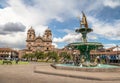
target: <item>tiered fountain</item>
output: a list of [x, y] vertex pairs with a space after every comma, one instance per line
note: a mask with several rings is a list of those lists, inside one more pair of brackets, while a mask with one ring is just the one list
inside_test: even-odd
[[[75, 49], [80, 51], [80, 53], [79, 57], [77, 57], [78, 59], [73, 63], [75, 64], [57, 64], [51, 65], [57, 69], [63, 69], [72, 70], [87, 71], [100, 71], [98, 72], [103, 71], [120, 71], [120, 67], [116, 66], [114, 66], [103, 64], [99, 64], [95, 62], [91, 62], [90, 51], [93, 50], [98, 49], [98, 48], [103, 46], [101, 43], [97, 42], [88, 42], [87, 39], [87, 34], [93, 31], [93, 29], [89, 28], [88, 25], [86, 17], [84, 13], [82, 11], [83, 16], [81, 21], [80, 22], [80, 28], [75, 30], [77, 33], [81, 33], [82, 35], [82, 42], [80, 42], [70, 43], [68, 46], [68, 48], [72, 48], [73, 50]], [[85, 60], [83, 61], [85, 62], [81, 62], [80, 59], [82, 59], [83, 56]]]
[[[82, 21], [80, 23], [80, 27], [81, 28], [77, 29], [76, 30], [77, 33], [81, 33], [82, 35], [82, 42], [77, 42], [69, 44], [68, 46], [74, 48], [72, 49], [76, 49], [80, 51], [80, 56], [79, 57], [81, 60], [81, 57], [84, 57], [85, 61], [84, 63], [81, 63], [82, 65], [87, 67], [88, 65], [88, 67], [91, 66], [95, 66], [98, 64], [96, 63], [92, 63], [90, 57], [90, 51], [95, 49], [99, 49], [97, 48], [104, 46], [100, 43], [96, 42], [87, 42], [87, 34], [93, 31], [93, 29], [89, 28], [88, 25], [86, 17], [84, 13], [81, 14], [83, 14]], [[78, 63], [74, 65], [80, 65], [80, 63], [79, 64], [80, 61], [75, 63]]]

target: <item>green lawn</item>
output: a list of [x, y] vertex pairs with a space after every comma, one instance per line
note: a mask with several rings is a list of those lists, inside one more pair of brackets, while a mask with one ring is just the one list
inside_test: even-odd
[[[29, 62], [23, 61], [19, 61], [18, 64], [29, 64]], [[2, 65], [3, 64], [3, 60], [0, 60], [0, 65]], [[15, 61], [12, 61], [12, 64], [16, 64], [17, 65]], [[5, 62], [5, 64], [6, 64], [6, 63]]]

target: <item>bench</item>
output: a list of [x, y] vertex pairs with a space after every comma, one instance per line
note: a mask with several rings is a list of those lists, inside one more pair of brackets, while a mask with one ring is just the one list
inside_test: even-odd
[[12, 64], [12, 61], [8, 60], [3, 60], [3, 64], [6, 64], [4, 63], [8, 64]]

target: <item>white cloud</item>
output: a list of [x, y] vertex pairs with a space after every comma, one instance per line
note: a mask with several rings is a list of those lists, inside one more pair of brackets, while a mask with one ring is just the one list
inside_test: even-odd
[[9, 2], [8, 2], [10, 6], [10, 8], [12, 8], [15, 14], [16, 14], [22, 18], [18, 20], [21, 21], [26, 25], [28, 26], [32, 25], [32, 26], [44, 24], [48, 21], [45, 19], [45, 18], [44, 14], [38, 11], [37, 8], [33, 7], [28, 7], [21, 1], [23, 0], [18, 0], [12, 1], [14, 0], [9, 0]]
[[75, 30], [63, 29], [65, 30], [59, 30], [65, 32], [68, 34], [63, 37], [53, 38], [53, 42], [60, 43], [58, 42], [62, 42], [71, 43], [77, 41], [77, 42], [81, 41], [81, 34], [79, 34], [75, 33]]
[[0, 35], [0, 40], [1, 38], [0, 42], [2, 44], [0, 46], [2, 47], [6, 47], [6, 46], [14, 48], [24, 48], [25, 46], [25, 41], [26, 37], [22, 35], [26, 34], [23, 32], [18, 32], [20, 33], [16, 33], [7, 35]]
[[120, 32], [119, 34], [120, 30], [120, 26], [119, 28], [120, 24], [120, 20], [115, 21], [112, 23], [107, 23], [99, 20], [93, 17], [89, 16], [88, 17], [89, 24], [90, 22], [92, 24], [93, 32], [94, 33], [99, 35], [107, 39], [112, 40], [120, 40]]
[[88, 40], [90, 40], [90, 39], [95, 41], [99, 38], [95, 35], [97, 34], [93, 34], [91, 31], [91, 33], [87, 35]]
[[108, 48], [116, 46], [116, 44], [112, 43], [108, 43], [110, 44], [104, 44], [104, 48]]
[[17, 23], [15, 22], [20, 22], [20, 18], [21, 20], [20, 16], [19, 16], [15, 13], [11, 7], [7, 7], [3, 9], [0, 9], [0, 25], [6, 24], [6, 23], [10, 22]]
[[58, 45], [56, 43], [52, 43], [53, 46], [54, 44], [55, 48], [58, 48]]
[[120, 6], [120, 0], [104, 0], [103, 4], [105, 5], [103, 6], [109, 6], [107, 7], [115, 8], [119, 6]]
[[[34, 31], [35, 30], [37, 37], [39, 35], [43, 36], [44, 33], [47, 28], [48, 30], [48, 26], [38, 25], [34, 26], [33, 27]], [[30, 28], [30, 27], [29, 26], [29, 28]]]
[[[75, 30], [71, 30], [65, 29], [63, 30], [61, 30], [67, 33], [68, 34], [64, 36], [60, 38], [61, 37], [55, 38], [54, 37], [53, 42], [57, 43], [62, 42], [70, 43], [75, 42], [81, 42], [82, 40], [82, 35], [80, 33], [76, 33]], [[93, 40], [97, 40], [99, 38], [93, 34], [88, 34], [87, 36], [88, 40], [92, 39]]]

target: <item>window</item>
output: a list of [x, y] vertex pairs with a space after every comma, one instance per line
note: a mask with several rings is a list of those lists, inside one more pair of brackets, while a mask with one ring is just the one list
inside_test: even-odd
[[29, 35], [29, 38], [31, 38], [31, 35]]
[[30, 46], [28, 49], [30, 50]]

